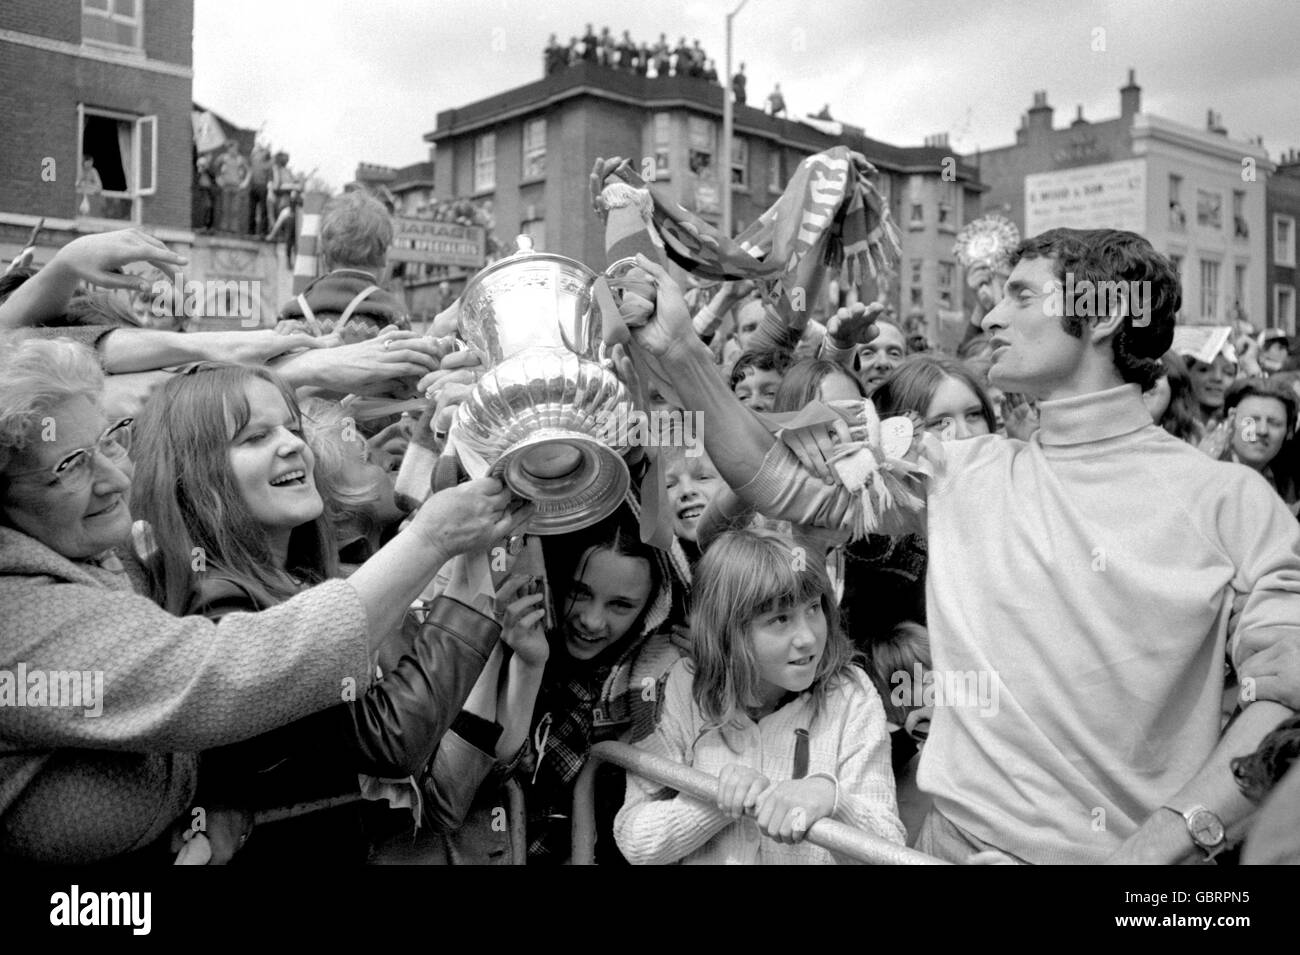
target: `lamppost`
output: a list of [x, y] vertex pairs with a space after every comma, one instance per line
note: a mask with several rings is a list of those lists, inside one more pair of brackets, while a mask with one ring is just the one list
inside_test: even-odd
[[725, 20], [726, 41], [725, 46], [723, 132], [721, 172], [722, 184], [722, 218], [721, 225], [723, 234], [730, 239], [732, 232], [732, 185], [731, 181], [733, 128], [734, 112], [732, 98], [732, 21], [749, 0], [741, 0], [734, 10], [727, 14]]

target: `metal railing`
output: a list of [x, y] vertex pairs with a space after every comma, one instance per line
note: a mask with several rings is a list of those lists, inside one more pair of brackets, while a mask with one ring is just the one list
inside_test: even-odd
[[[575, 784], [572, 826], [572, 865], [594, 865], [595, 840], [594, 783], [597, 770], [601, 763], [610, 763], [674, 790], [710, 802], [717, 800], [717, 777], [648, 753], [625, 743], [610, 741], [595, 744]], [[945, 861], [887, 841], [835, 820], [824, 817], [809, 828], [805, 838], [807, 842], [868, 864], [881, 865], [945, 865]]]

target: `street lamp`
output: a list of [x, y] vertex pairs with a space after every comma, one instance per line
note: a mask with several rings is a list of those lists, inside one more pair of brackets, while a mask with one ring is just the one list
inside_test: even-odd
[[726, 15], [725, 24], [726, 39], [725, 48], [723, 132], [721, 173], [722, 171], [722, 219], [721, 224], [723, 235], [730, 239], [732, 232], [732, 194], [731, 171], [734, 110], [732, 100], [732, 21], [749, 0], [742, 0], [733, 11]]

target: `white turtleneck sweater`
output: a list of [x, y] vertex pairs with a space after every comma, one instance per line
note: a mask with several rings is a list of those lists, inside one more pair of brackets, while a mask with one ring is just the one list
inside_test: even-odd
[[[1265, 480], [1244, 466], [1216, 461], [1151, 424], [1136, 384], [1040, 404], [1040, 429], [1029, 442], [990, 436], [945, 444], [946, 465], [929, 487], [927, 608], [934, 668], [944, 688], [977, 690], [937, 706], [917, 778], [941, 812], [979, 838], [1034, 863], [1090, 863], [1102, 861], [1196, 773], [1219, 740], [1225, 656], [1237, 663], [1283, 638], [1300, 639], [1300, 526]], [[826, 499], [842, 493], [802, 471], [779, 443], [742, 495], [793, 522], [831, 511]], [[1229, 615], [1236, 595], [1245, 601], [1229, 642]]]

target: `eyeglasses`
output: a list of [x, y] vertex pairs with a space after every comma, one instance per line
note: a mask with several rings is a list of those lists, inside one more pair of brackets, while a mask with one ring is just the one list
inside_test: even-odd
[[126, 458], [131, 448], [134, 418], [127, 417], [110, 426], [99, 438], [94, 446], [74, 450], [51, 468], [41, 468], [15, 473], [10, 477], [18, 477], [41, 474], [57, 483], [63, 491], [80, 491], [89, 486], [94, 469], [94, 455], [97, 451], [110, 460], [116, 462]]

